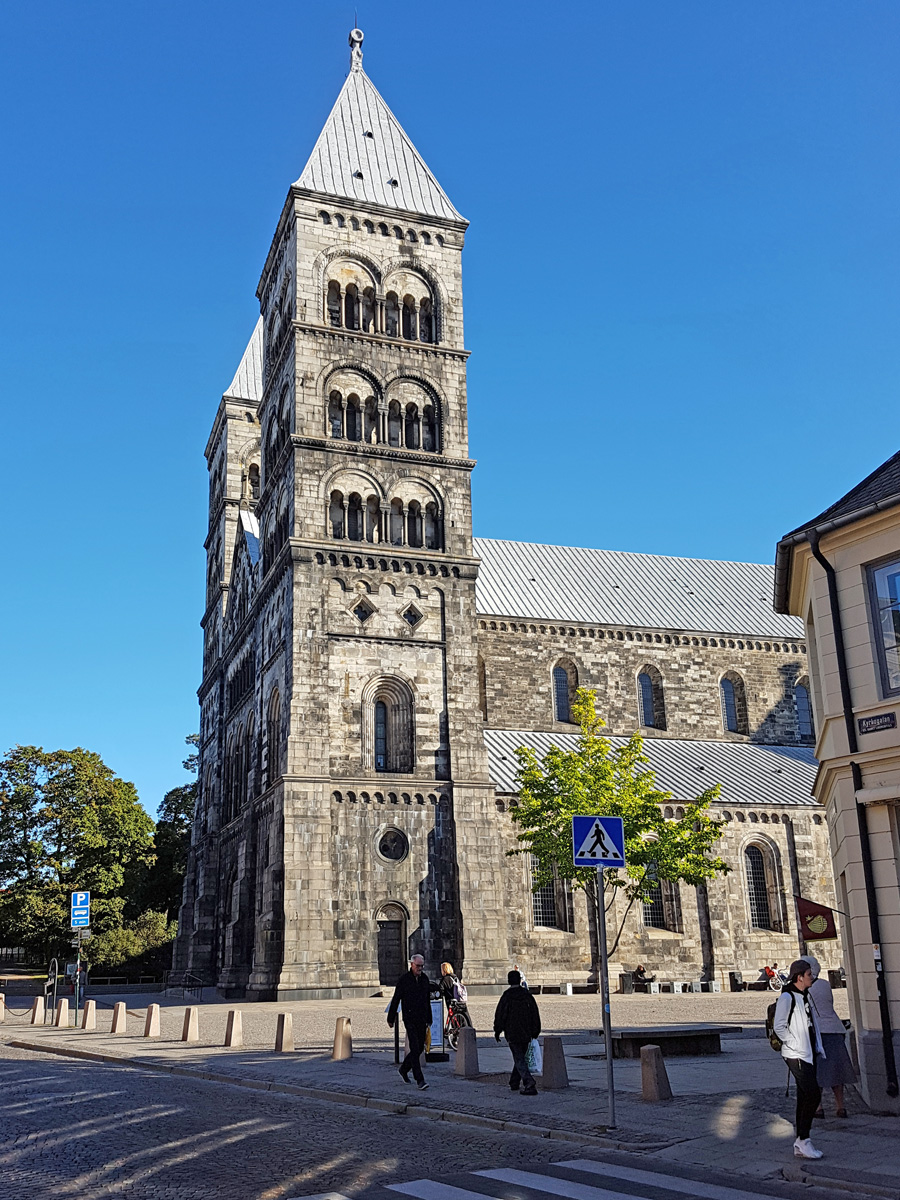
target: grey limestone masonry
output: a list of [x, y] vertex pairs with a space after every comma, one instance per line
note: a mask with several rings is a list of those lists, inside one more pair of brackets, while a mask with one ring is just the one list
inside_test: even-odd
[[[411, 952], [422, 952], [430, 972], [449, 959], [474, 986], [496, 987], [516, 960], [537, 983], [596, 980], [596, 931], [582, 894], [532, 897], [529, 862], [516, 856], [509, 795], [499, 795], [489, 775], [484, 730], [572, 731], [555, 720], [553, 668], [563, 664], [572, 683], [594, 688], [611, 732], [629, 734], [639, 725], [637, 673], [652, 667], [665, 696], [665, 720], [647, 736], [799, 745], [794, 687], [806, 674], [805, 645], [703, 630], [655, 630], [534, 622], [526, 615], [476, 612], [477, 558], [473, 551], [461, 265], [466, 224], [444, 200], [419, 212], [401, 197], [405, 177], [387, 181], [397, 192], [396, 206], [372, 202], [361, 183], [356, 201], [292, 185], [259, 281], [260, 322], [216, 414], [206, 451], [210, 482], [200, 715], [200, 784], [174, 966], [196, 972], [229, 996], [261, 999], [339, 997], [393, 983]], [[728, 970], [755, 974], [764, 961], [790, 962], [800, 948], [792, 897], [797, 889], [829, 902], [833, 895], [826, 828], [801, 796], [777, 806], [732, 805], [722, 845], [734, 872], [700, 891], [688, 887], [666, 895], [661, 921], [617, 903], [609, 915], [614, 933], [624, 921], [614, 963], [677, 978], [727, 980]], [[724, 733], [719, 681], [729, 671], [743, 680], [740, 733]], [[351, 131], [377, 157], [390, 116], [384, 108], [371, 128]], [[755, 895], [751, 914], [744, 850], [751, 843], [762, 851]], [[440, 189], [410, 145], [419, 178], [435, 197]]]

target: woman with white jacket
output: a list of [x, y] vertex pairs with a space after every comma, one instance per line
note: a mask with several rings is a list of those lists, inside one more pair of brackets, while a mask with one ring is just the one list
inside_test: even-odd
[[[835, 1095], [837, 1118], [847, 1118], [847, 1112], [844, 1101], [844, 1084], [856, 1082], [855, 1071], [846, 1047], [846, 1030], [842, 1021], [835, 1012], [832, 988], [827, 980], [821, 976], [820, 963], [812, 955], [803, 955], [813, 972], [813, 984], [808, 990], [808, 995], [814, 1010], [826, 1057], [817, 1063], [817, 1081], [822, 1089], [830, 1087]], [[824, 1113], [820, 1105], [815, 1117], [823, 1117]]]
[[772, 1028], [782, 1044], [781, 1053], [795, 1079], [797, 1087], [795, 1157], [817, 1159], [822, 1157], [822, 1152], [814, 1147], [810, 1140], [811, 1124], [821, 1099], [821, 1090], [817, 1081], [817, 1060], [825, 1056], [815, 1011], [810, 1002], [808, 991], [813, 982], [813, 974], [808, 962], [799, 959], [790, 965], [789, 981], [782, 991], [776, 1004]]

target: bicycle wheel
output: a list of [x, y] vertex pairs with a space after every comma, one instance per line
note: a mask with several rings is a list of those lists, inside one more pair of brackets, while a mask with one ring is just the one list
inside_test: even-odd
[[458, 1045], [460, 1027], [458, 1022], [452, 1021], [448, 1024], [447, 1033], [447, 1040], [451, 1049], [455, 1051]]

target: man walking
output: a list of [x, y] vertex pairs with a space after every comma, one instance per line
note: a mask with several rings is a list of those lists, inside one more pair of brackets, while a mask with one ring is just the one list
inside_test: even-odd
[[499, 1042], [501, 1035], [505, 1033], [514, 1063], [509, 1082], [510, 1091], [519, 1091], [520, 1080], [523, 1085], [522, 1094], [529, 1096], [537, 1095], [535, 1081], [529, 1070], [526, 1059], [529, 1041], [540, 1036], [541, 1024], [537, 1005], [532, 993], [521, 986], [522, 978], [519, 970], [510, 970], [507, 977], [509, 987], [500, 997], [494, 1017], [494, 1027], [495, 1039]]
[[424, 971], [424, 958], [420, 955], [414, 955], [410, 961], [410, 969], [399, 978], [388, 1011], [387, 1024], [393, 1029], [397, 1016], [397, 1010], [399, 1005], [410, 1048], [399, 1069], [400, 1076], [408, 1083], [410, 1069], [414, 1076], [419, 1090], [426, 1090], [428, 1086], [424, 1079], [420, 1059], [425, 1047], [426, 1028], [431, 1024], [430, 981]]

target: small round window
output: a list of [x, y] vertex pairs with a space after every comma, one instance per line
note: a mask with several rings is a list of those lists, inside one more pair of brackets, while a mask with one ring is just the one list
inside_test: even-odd
[[400, 862], [407, 856], [409, 849], [408, 839], [402, 831], [394, 827], [385, 831], [381, 836], [378, 843], [378, 852], [384, 858], [393, 862]]

